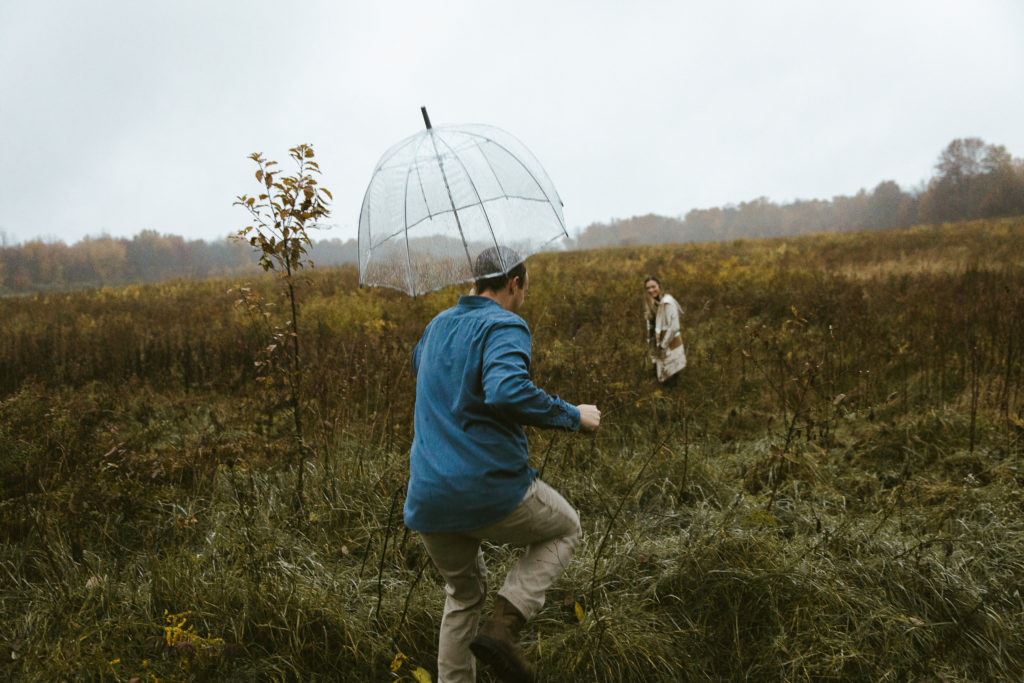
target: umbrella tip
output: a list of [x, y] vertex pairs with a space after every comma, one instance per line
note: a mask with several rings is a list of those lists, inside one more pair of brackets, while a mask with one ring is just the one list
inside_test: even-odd
[[430, 120], [425, 106], [421, 106], [421, 111], [424, 121], [425, 125], [428, 130], [432, 128]]

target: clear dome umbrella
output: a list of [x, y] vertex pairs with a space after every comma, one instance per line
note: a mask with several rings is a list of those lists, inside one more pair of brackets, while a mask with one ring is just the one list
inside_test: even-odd
[[[518, 139], [497, 127], [475, 124], [432, 127], [424, 107], [422, 111], [426, 129], [390, 147], [379, 160], [365, 194], [360, 215], [358, 242], [360, 284], [391, 287], [414, 296], [450, 285], [474, 280], [473, 265], [481, 252], [492, 247], [509, 247], [523, 259], [538, 251], [559, 247], [567, 234], [559, 195], [540, 163]], [[504, 272], [515, 263], [501, 263]]]

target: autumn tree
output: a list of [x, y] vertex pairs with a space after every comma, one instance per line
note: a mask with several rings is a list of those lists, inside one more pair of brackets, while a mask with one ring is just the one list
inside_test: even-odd
[[990, 147], [983, 162], [983, 168], [987, 178], [979, 210], [983, 217], [994, 217], [1024, 214], [1024, 161], [1013, 158], [1002, 145]]
[[[268, 329], [269, 337], [263, 366], [271, 371], [278, 371], [286, 383], [293, 420], [297, 467], [296, 506], [302, 506], [304, 464], [309, 448], [304, 439], [302, 412], [302, 360], [300, 352], [299, 319], [299, 305], [296, 293], [296, 274], [310, 263], [305, 256], [312, 243], [306, 230], [318, 227], [318, 222], [329, 215], [330, 192], [319, 185], [316, 178], [320, 171], [311, 145], [304, 144], [288, 150], [296, 171], [290, 176], [276, 170], [277, 162], [265, 159], [259, 152], [249, 155], [256, 165], [255, 178], [262, 187], [256, 196], [240, 195], [234, 203], [248, 210], [252, 222], [232, 237], [237, 240], [246, 241], [259, 253], [259, 265], [266, 271], [276, 271], [280, 276], [288, 309], [286, 320], [281, 324], [271, 324]], [[245, 288], [241, 288], [239, 304], [262, 309], [262, 304]], [[263, 310], [265, 319], [270, 320], [269, 312]], [[279, 364], [278, 359], [283, 353], [285, 362]]]
[[1005, 148], [1000, 145], [987, 145], [979, 138], [954, 139], [942, 152], [935, 167], [937, 174], [931, 181], [922, 201], [921, 211], [924, 218], [933, 222], [963, 220], [984, 217], [1024, 214], [1024, 175]]

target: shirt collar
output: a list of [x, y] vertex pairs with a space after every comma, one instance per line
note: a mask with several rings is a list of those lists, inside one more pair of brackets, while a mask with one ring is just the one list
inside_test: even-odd
[[458, 306], [465, 306], [475, 308], [480, 308], [492, 305], [501, 308], [500, 304], [496, 301], [487, 297], [475, 295], [460, 295], [458, 302]]

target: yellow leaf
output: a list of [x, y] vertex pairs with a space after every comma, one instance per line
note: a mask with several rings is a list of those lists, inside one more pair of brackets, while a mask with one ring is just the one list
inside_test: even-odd
[[430, 674], [426, 670], [409, 662], [407, 656], [402, 653], [397, 653], [390, 666], [391, 671], [396, 673], [401, 672], [407, 673], [397, 680], [403, 681], [408, 680], [416, 681], [418, 683], [433, 683]]
[[579, 602], [575, 602], [574, 607], [575, 614], [578, 621], [582, 621], [584, 617], [584, 610], [582, 606], [581, 606]]
[[427, 671], [421, 667], [416, 666], [412, 669], [411, 674], [412, 678], [419, 683], [432, 683], [432, 679]]

